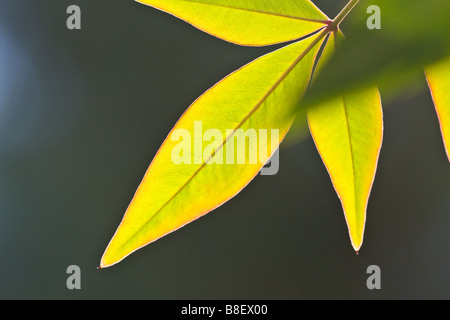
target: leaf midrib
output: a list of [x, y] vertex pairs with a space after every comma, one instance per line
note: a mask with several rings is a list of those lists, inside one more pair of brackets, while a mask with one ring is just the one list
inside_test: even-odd
[[347, 105], [345, 97], [343, 95], [342, 99], [345, 118], [346, 127], [347, 131], [350, 153], [352, 169], [351, 175], [352, 173], [353, 187], [354, 201], [355, 218], [355, 222], [358, 222], [358, 216], [356, 213], [357, 205], [356, 201], [357, 197], [356, 186], [355, 165], [353, 149], [353, 144], [351, 136], [351, 132], [349, 122], [348, 112], [347, 109]]
[[[359, 225], [359, 217], [357, 213], [357, 197], [356, 178], [355, 171], [356, 173], [354, 157], [353, 149], [354, 151], [353, 144], [351, 137], [351, 133], [348, 114], [346, 101], [345, 96], [342, 96], [342, 99], [345, 117], [346, 121], [346, 125], [348, 136], [350, 152], [351, 159], [352, 171], [353, 189], [354, 201], [355, 221], [356, 225]], [[334, 36], [333, 40], [334, 50], [336, 50], [337, 46], [338, 37], [338, 33], [334, 32], [333, 34]]]
[[[327, 20], [313, 19], [301, 17], [286, 15], [281, 14], [277, 13], [263, 11], [252, 9], [241, 8], [237, 7], [221, 5], [219, 4], [203, 3], [197, 0], [182, 0], [180, 1], [195, 3], [207, 6], [221, 7], [222, 8], [238, 10], [254, 13], [264, 14], [274, 16], [291, 19], [305, 21], [317, 23], [321, 23], [325, 24], [329, 21]], [[322, 14], [326, 17], [325, 13], [319, 12]]]

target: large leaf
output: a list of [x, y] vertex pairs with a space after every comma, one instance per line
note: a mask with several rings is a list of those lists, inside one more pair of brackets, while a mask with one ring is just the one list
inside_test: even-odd
[[171, 14], [214, 36], [239, 45], [262, 46], [298, 39], [320, 28], [329, 18], [308, 0], [273, 1], [259, 0], [136, 0], [140, 2]]
[[[308, 121], [312, 137], [332, 180], [335, 189], [342, 203], [352, 245], [356, 252], [360, 249], [363, 239], [367, 205], [375, 174], [382, 141], [383, 129], [382, 110], [380, 96], [377, 87], [365, 89], [330, 100], [319, 107], [308, 110]], [[317, 67], [318, 71], [324, 71], [323, 66], [325, 62], [335, 50], [335, 44], [337, 40], [336, 33], [333, 33], [327, 43]]]
[[441, 131], [443, 137], [444, 143], [448, 158], [450, 159], [450, 87], [450, 58], [440, 62], [425, 69], [428, 82], [432, 95], [433, 99], [440, 123]]
[[[438, 61], [450, 54], [450, 0], [361, 0], [343, 24], [348, 37], [333, 57], [325, 67], [325, 71], [318, 76], [317, 80], [308, 92], [299, 108], [303, 109], [336, 97], [346, 92], [354, 91], [368, 86], [377, 85], [387, 92], [396, 90], [400, 86], [407, 85], [412, 78], [423, 75], [423, 67]], [[371, 16], [365, 12], [370, 5], [378, 5], [381, 11], [381, 29], [369, 30], [365, 21]]]
[[[106, 267], [116, 263], [134, 251], [198, 218], [219, 206], [234, 196], [252, 180], [271, 155], [287, 132], [293, 120], [287, 116], [298, 103], [309, 82], [314, 62], [324, 33], [293, 44], [261, 57], [228, 76], [210, 89], [194, 102], [180, 119], [164, 142], [148, 169], [120, 225], [102, 257], [100, 267]], [[258, 146], [256, 142], [249, 139], [248, 144], [241, 142], [249, 159], [254, 156], [257, 149], [259, 162], [253, 163], [249, 160], [240, 165], [237, 159], [243, 154], [227, 155], [239, 131], [247, 132], [252, 129], [257, 131], [266, 130], [271, 133], [275, 130], [279, 130], [279, 135], [271, 134], [269, 138]], [[185, 163], [176, 164], [180, 151], [189, 152], [189, 148], [194, 151], [185, 158]], [[209, 138], [201, 135], [211, 129], [215, 137], [213, 142], [202, 143]], [[200, 145], [200, 152], [196, 154], [195, 150]], [[223, 164], [218, 163], [226, 155]], [[181, 143], [185, 143], [185, 147], [181, 149]]]

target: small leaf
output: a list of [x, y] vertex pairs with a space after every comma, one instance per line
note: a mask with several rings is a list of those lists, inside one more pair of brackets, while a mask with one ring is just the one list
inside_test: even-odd
[[444, 142], [446, 153], [450, 161], [450, 88], [450, 58], [446, 59], [425, 69], [428, 82], [439, 119], [441, 131]]
[[[316, 146], [329, 173], [336, 191], [342, 203], [352, 245], [355, 251], [359, 250], [362, 244], [366, 217], [366, 209], [376, 170], [380, 150], [382, 142], [383, 128], [382, 112], [380, 96], [377, 88], [370, 88], [339, 97], [322, 104], [318, 107], [309, 110], [308, 115], [309, 127]], [[325, 47], [317, 68], [323, 71], [321, 66], [331, 55], [335, 48], [336, 36], [334, 32]]]
[[226, 0], [137, 0], [137, 2], [151, 6], [171, 14], [214, 36], [239, 45], [261, 46], [285, 42], [298, 39], [317, 30], [329, 20], [327, 16], [318, 9], [313, 3], [308, 0], [281, 1], [241, 0], [230, 1]]
[[[293, 120], [286, 117], [298, 103], [308, 84], [321, 39], [323, 39], [324, 33], [317, 35], [285, 47], [257, 59], [225, 78], [210, 89], [193, 103], [177, 123], [157, 153], [146, 173], [120, 225], [102, 257], [101, 268], [113, 265], [134, 251], [198, 218], [219, 206], [237, 194], [255, 177], [277, 147], [289, 129]], [[257, 148], [259, 161], [252, 163], [239, 164], [235, 161], [228, 161], [228, 151], [235, 139], [239, 128], [244, 131], [279, 130], [279, 134], [270, 136], [264, 144], [257, 146], [255, 141], [245, 144], [245, 153], [250, 157], [255, 155], [253, 147]], [[183, 153], [192, 147], [193, 152], [184, 159], [186, 163], [174, 164], [173, 153], [178, 154], [180, 144], [188, 139], [187, 147], [183, 149]], [[219, 138], [205, 146], [202, 141], [207, 130], [213, 130]], [[173, 137], [174, 132], [184, 135], [183, 142], [178, 141], [179, 136]], [[218, 163], [225, 153], [227, 157], [227, 161], [223, 160], [223, 164]], [[196, 146], [200, 145], [201, 151], [196, 155]]]

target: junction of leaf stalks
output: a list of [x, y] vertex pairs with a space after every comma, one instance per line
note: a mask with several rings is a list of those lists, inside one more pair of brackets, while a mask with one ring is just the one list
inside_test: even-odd
[[327, 25], [326, 29], [326, 33], [330, 33], [335, 32], [338, 30], [338, 24], [333, 22], [335, 21], [333, 20], [329, 20], [324, 23]]

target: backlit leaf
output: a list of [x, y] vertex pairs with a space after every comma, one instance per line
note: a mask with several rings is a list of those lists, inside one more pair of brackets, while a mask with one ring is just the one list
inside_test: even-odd
[[137, 2], [151, 6], [171, 14], [210, 34], [227, 41], [241, 45], [258, 46], [268, 45], [298, 39], [320, 28], [329, 18], [308, 0], [276, 1], [252, 0], [137, 0]]
[[[382, 110], [380, 96], [377, 87], [361, 90], [336, 98], [310, 110], [308, 114], [308, 120], [311, 133], [317, 148], [327, 169], [342, 204], [352, 245], [355, 251], [359, 250], [362, 244], [365, 226], [367, 205], [375, 174], [380, 150], [382, 142], [383, 130]], [[332, 33], [317, 67], [319, 71], [323, 70], [321, 65], [328, 59], [335, 50], [336, 34]]]
[[445, 59], [445, 60], [426, 68], [426, 75], [440, 123], [441, 131], [443, 137], [444, 143], [448, 158], [450, 159], [450, 83], [450, 58]]
[[[255, 177], [277, 147], [290, 127], [293, 120], [292, 110], [299, 102], [309, 82], [314, 63], [324, 32], [304, 40], [290, 45], [259, 58], [225, 78], [210, 89], [194, 102], [180, 119], [162, 145], [149, 167], [120, 225], [102, 257], [101, 268], [113, 265], [134, 251], [198, 218], [219, 206], [237, 194]], [[264, 142], [259, 134], [258, 141], [248, 139], [248, 143], [243, 143], [247, 161], [243, 164], [238, 164], [239, 151], [235, 154], [227, 155], [236, 138], [238, 129], [248, 132], [254, 130], [259, 133], [266, 130], [269, 137]], [[184, 157], [185, 163], [176, 164], [173, 157]], [[250, 158], [255, 156], [255, 149], [259, 159], [255, 163], [251, 163]], [[215, 138], [205, 142], [208, 130]], [[186, 143], [184, 148], [180, 148], [180, 143]], [[278, 134], [272, 134], [273, 130], [277, 130]], [[200, 153], [196, 151], [200, 145]], [[237, 143], [234, 150], [238, 150]], [[223, 164], [218, 163], [222, 159]]]

